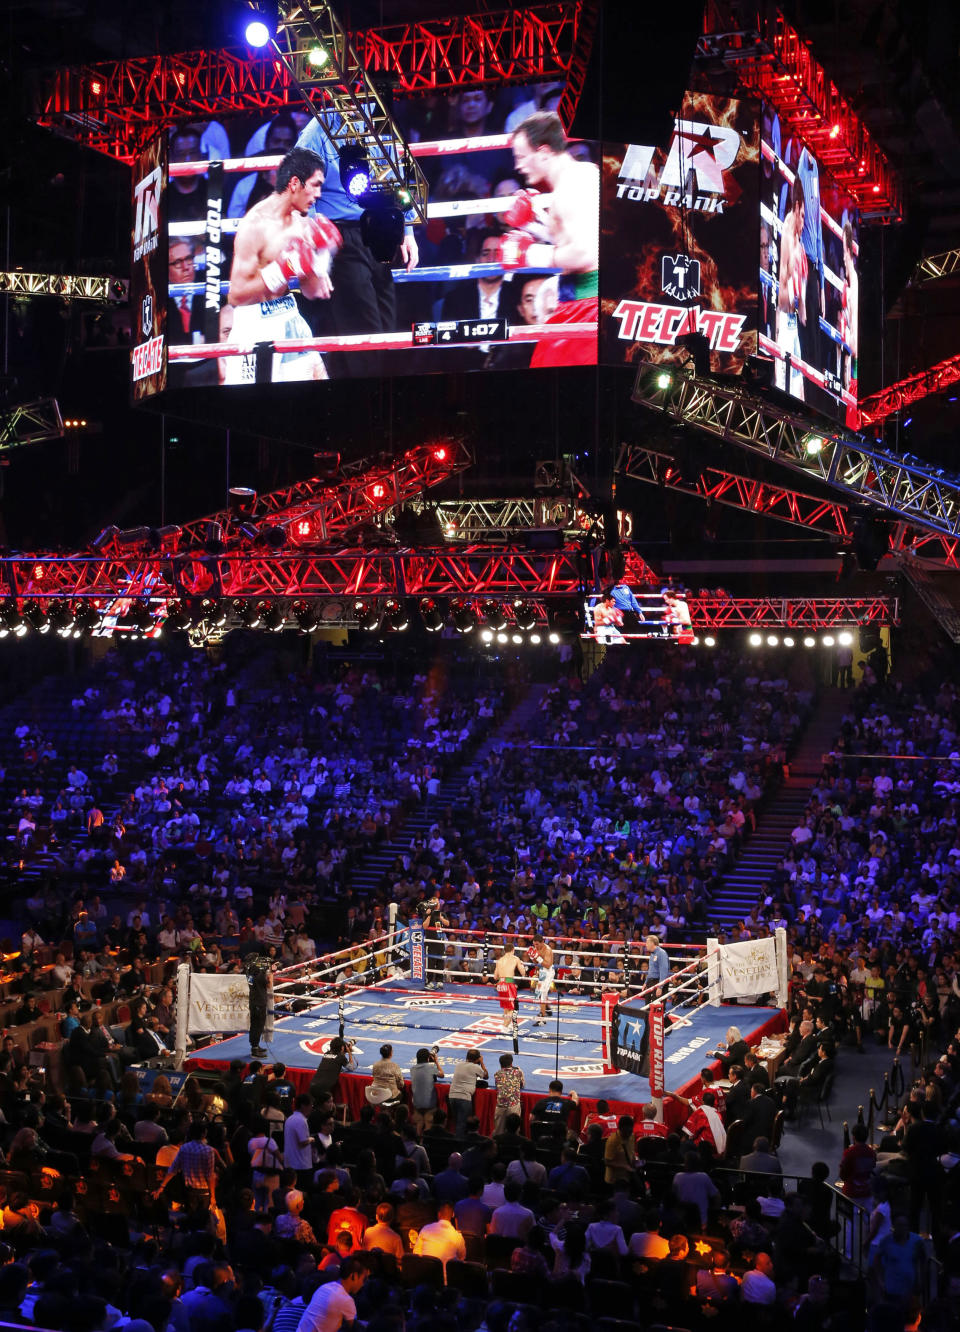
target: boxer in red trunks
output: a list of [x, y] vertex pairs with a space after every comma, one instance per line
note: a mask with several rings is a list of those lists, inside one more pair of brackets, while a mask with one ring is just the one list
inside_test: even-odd
[[502, 955], [495, 964], [494, 977], [498, 998], [503, 1014], [503, 1033], [512, 1032], [513, 1015], [517, 1007], [517, 986], [514, 978], [523, 971], [523, 964], [520, 958], [516, 955], [512, 944], [506, 944]]

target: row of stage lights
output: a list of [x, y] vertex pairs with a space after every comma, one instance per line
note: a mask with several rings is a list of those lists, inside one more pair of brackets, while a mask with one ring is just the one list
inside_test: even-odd
[[[845, 630], [835, 634], [831, 633], [822, 634], [818, 637], [812, 634], [805, 634], [800, 641], [804, 648], [812, 649], [818, 646], [831, 648], [837, 645], [850, 647], [854, 641], [853, 634]], [[754, 648], [765, 646], [773, 648], [780, 646], [793, 649], [797, 644], [797, 639], [792, 635], [764, 634], [753, 632], [748, 637], [749, 645]]]
[[506, 603], [491, 599], [453, 598], [447, 606], [433, 597], [413, 600], [389, 597], [343, 601], [336, 599], [283, 601], [198, 598], [161, 604], [145, 598], [113, 600], [104, 608], [89, 600], [73, 602], [66, 599], [27, 600], [20, 607], [14, 599], [0, 603], [0, 636], [55, 633], [67, 639], [112, 626], [133, 639], [166, 630], [219, 635], [234, 627], [278, 633], [289, 628], [308, 635], [321, 627], [359, 627], [362, 631], [394, 633], [408, 629], [417, 613], [426, 631], [439, 632], [449, 623], [462, 635], [478, 630], [483, 643], [540, 643], [542, 636], [553, 644], [560, 641], [561, 632], [575, 632], [579, 626], [577, 614], [570, 608], [550, 610], [548, 628], [534, 603], [521, 599]]

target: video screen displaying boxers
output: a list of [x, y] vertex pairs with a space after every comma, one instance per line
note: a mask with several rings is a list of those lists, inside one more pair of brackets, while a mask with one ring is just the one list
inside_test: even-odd
[[480, 89], [396, 100], [393, 115], [429, 183], [428, 222], [409, 224], [384, 256], [380, 207], [396, 203], [380, 195], [352, 198], [344, 186], [337, 149], [319, 124], [299, 110], [176, 126], [169, 134], [167, 349], [169, 386], [209, 385], [234, 386], [346, 378], [597, 364], [600, 176], [598, 144], [566, 139], [555, 110], [563, 88], [549, 84]]
[[774, 385], [813, 408], [857, 428], [858, 258], [859, 215], [852, 199], [840, 189], [805, 146], [795, 136], [784, 139], [779, 115], [765, 102], [761, 122], [760, 249], [760, 314], [759, 353], [774, 359]]

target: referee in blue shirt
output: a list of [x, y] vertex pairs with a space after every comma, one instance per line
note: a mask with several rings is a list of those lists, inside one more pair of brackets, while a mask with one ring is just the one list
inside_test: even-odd
[[[671, 968], [668, 956], [657, 935], [650, 934], [645, 941], [645, 946], [649, 956], [648, 967], [645, 978], [644, 989], [652, 985], [659, 986], [654, 993], [646, 996], [646, 1004], [651, 1004], [659, 1000], [666, 982], [669, 978]], [[649, 1048], [649, 1011], [645, 1016], [645, 1023], [640, 1045], [640, 1054], [644, 1062], [644, 1073], [650, 1071], [646, 1062]]]
[[[394, 284], [390, 264], [377, 261], [361, 234], [361, 219], [366, 206], [346, 193], [339, 173], [339, 153], [320, 121], [314, 117], [299, 135], [298, 146], [308, 148], [324, 160], [325, 172], [322, 197], [314, 207], [336, 224], [343, 237], [343, 244], [333, 261], [331, 272], [333, 291], [330, 300], [310, 303], [304, 313], [319, 335], [376, 334], [395, 331], [397, 314]], [[345, 357], [337, 356], [333, 364], [332, 374], [369, 376], [378, 374], [381, 353], [350, 353]], [[408, 272], [417, 266], [419, 255], [412, 227], [407, 225], [399, 252]]]

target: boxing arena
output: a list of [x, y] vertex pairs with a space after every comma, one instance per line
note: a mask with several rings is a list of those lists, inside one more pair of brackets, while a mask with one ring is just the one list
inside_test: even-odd
[[[356, 1116], [382, 1044], [392, 1044], [396, 1062], [407, 1070], [421, 1047], [434, 1048], [447, 1079], [437, 1084], [439, 1104], [444, 1108], [452, 1066], [471, 1049], [478, 1049], [488, 1070], [490, 1087], [477, 1089], [475, 1108], [484, 1133], [492, 1130], [495, 1101], [494, 1078], [501, 1054], [512, 1053], [524, 1076], [523, 1108], [525, 1123], [532, 1105], [558, 1077], [566, 1092], [577, 1091], [586, 1115], [602, 1097], [616, 1113], [638, 1114], [651, 1097], [649, 1078], [611, 1066], [611, 1030], [617, 1000], [635, 1015], [655, 993], [664, 1005], [663, 1079], [665, 1089], [689, 1098], [699, 1088], [699, 1073], [733, 1024], [752, 1045], [785, 1027], [782, 1008], [711, 1002], [714, 982], [708, 978], [707, 949], [701, 945], [666, 945], [672, 973], [665, 987], [634, 985], [615, 993], [603, 978], [582, 983], [571, 964], [573, 940], [547, 937], [557, 963], [544, 1025], [537, 1025], [536, 968], [527, 954], [533, 939], [510, 936], [529, 978], [518, 977], [514, 1019], [506, 1032], [492, 969], [504, 950], [501, 939], [448, 928], [420, 942], [416, 930], [398, 930], [343, 951], [277, 973], [274, 982], [274, 1021], [265, 1038], [269, 1061], [282, 1061], [296, 1087], [305, 1091], [332, 1038], [342, 1034], [352, 1045], [357, 1070], [341, 1074], [339, 1098]], [[203, 1047], [186, 1060], [184, 1068], [225, 1072], [233, 1059], [250, 1060], [250, 1043], [246, 1031]], [[603, 971], [622, 962], [629, 975], [645, 956], [641, 944], [613, 941], [600, 950], [576, 949], [580, 970]], [[444, 979], [441, 988], [433, 988], [431, 950], [435, 962], [442, 950]], [[664, 1117], [669, 1124], [684, 1117], [678, 1102], [664, 1099]], [[631, 1047], [640, 1040], [642, 1024], [633, 1015], [625, 1025]]]

